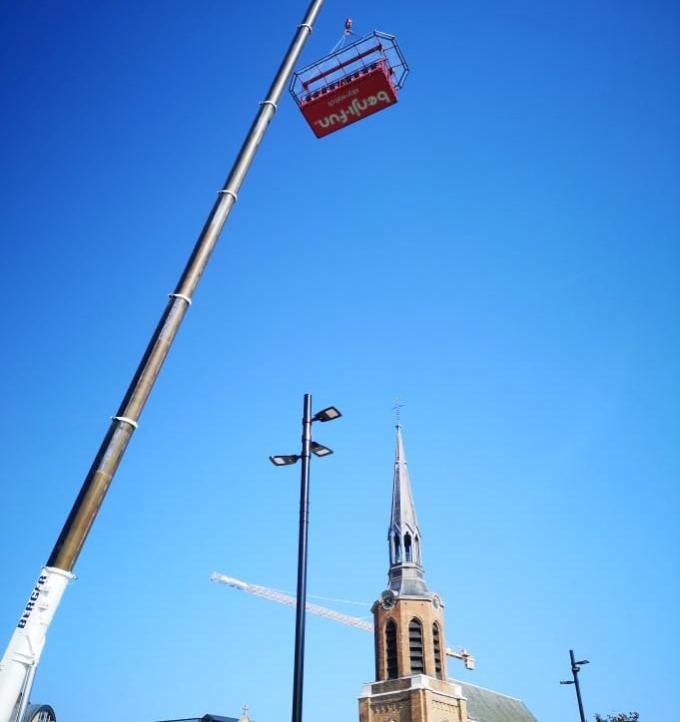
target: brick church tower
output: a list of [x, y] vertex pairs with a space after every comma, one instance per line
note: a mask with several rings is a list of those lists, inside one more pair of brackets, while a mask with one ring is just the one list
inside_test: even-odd
[[375, 645], [375, 682], [365, 685], [359, 700], [359, 722], [468, 722], [467, 706], [460, 684], [448, 681], [445, 647], [444, 606], [439, 596], [428, 589], [422, 565], [421, 533], [417, 520], [400, 427], [398, 423], [390, 523], [388, 532], [389, 562], [388, 587], [373, 605]]

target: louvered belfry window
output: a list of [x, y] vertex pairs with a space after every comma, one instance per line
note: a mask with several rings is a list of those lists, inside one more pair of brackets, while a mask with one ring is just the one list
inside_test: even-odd
[[404, 536], [404, 560], [407, 562], [413, 562], [412, 550], [411, 537], [407, 532]]
[[390, 618], [387, 622], [385, 629], [386, 658], [387, 679], [394, 679], [398, 677], [397, 646], [397, 629], [395, 621]]
[[440, 634], [439, 625], [435, 622], [433, 625], [433, 642], [434, 652], [435, 674], [438, 678], [442, 679], [442, 662], [441, 651]]
[[424, 674], [423, 640], [423, 631], [421, 622], [414, 618], [409, 624], [409, 646], [411, 674]]

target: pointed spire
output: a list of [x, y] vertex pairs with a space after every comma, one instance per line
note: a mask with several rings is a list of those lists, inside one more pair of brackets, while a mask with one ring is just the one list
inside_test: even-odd
[[419, 534], [418, 524], [404, 448], [400, 424], [396, 425], [397, 432], [392, 499], [392, 504], [390, 524], [391, 529], [401, 533], [402, 539], [406, 531], [410, 533], [412, 538]]
[[400, 424], [398, 418], [396, 440], [396, 445], [390, 525], [388, 535], [390, 563], [389, 578], [389, 588], [402, 594], [421, 596], [428, 593], [423, 574], [421, 554], [421, 536], [415, 509]]

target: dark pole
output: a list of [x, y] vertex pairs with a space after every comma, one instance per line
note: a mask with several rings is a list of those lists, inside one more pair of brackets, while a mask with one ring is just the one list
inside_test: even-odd
[[570, 659], [572, 672], [578, 703], [581, 722], [586, 722], [582, 701], [578, 674], [581, 668], [576, 663], [573, 650], [570, 650]]
[[309, 472], [312, 416], [311, 411], [311, 394], [304, 394], [302, 429], [301, 476], [299, 520], [299, 539], [298, 554], [296, 618], [292, 718], [292, 722], [302, 722], [302, 714], [304, 665], [305, 620], [306, 614], [307, 547], [309, 514]]
[[205, 269], [225, 223], [236, 201], [238, 193], [271, 120], [290, 75], [315, 22], [324, 0], [312, 0], [302, 23], [298, 25], [292, 41], [266, 96], [263, 100], [224, 185], [219, 193], [180, 279], [163, 313], [123, 400], [102, 442], [71, 511], [46, 565], [71, 572], [133, 433], [137, 428], [140, 416]]

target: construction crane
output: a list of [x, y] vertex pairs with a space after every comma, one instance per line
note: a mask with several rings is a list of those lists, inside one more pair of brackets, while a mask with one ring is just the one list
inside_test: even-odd
[[46, 640], [46, 634], [68, 584], [74, 578], [73, 569], [132, 436], [137, 429], [141, 414], [182, 322], [223, 228], [239, 195], [240, 189], [277, 108], [278, 103], [325, 0], [311, 0], [302, 22], [297, 27], [292, 40], [266, 96], [260, 103], [257, 113], [223, 187], [219, 192], [177, 285], [172, 293], [133, 378], [101, 444], [53, 550], [31, 591], [0, 662], [0, 722], [55, 722], [54, 710], [48, 705], [29, 705], [33, 681]]
[[[297, 603], [296, 597], [265, 586], [252, 584], [239, 579], [216, 572], [213, 572], [210, 577], [211, 581], [227, 585], [254, 595], [292, 607], [296, 607]], [[344, 614], [331, 609], [307, 602], [305, 606], [307, 612], [323, 617], [369, 632], [374, 632], [374, 625], [365, 619]], [[464, 648], [457, 650], [447, 647], [445, 651], [447, 656], [462, 660], [467, 670], [474, 670], [476, 663], [474, 656]]]

